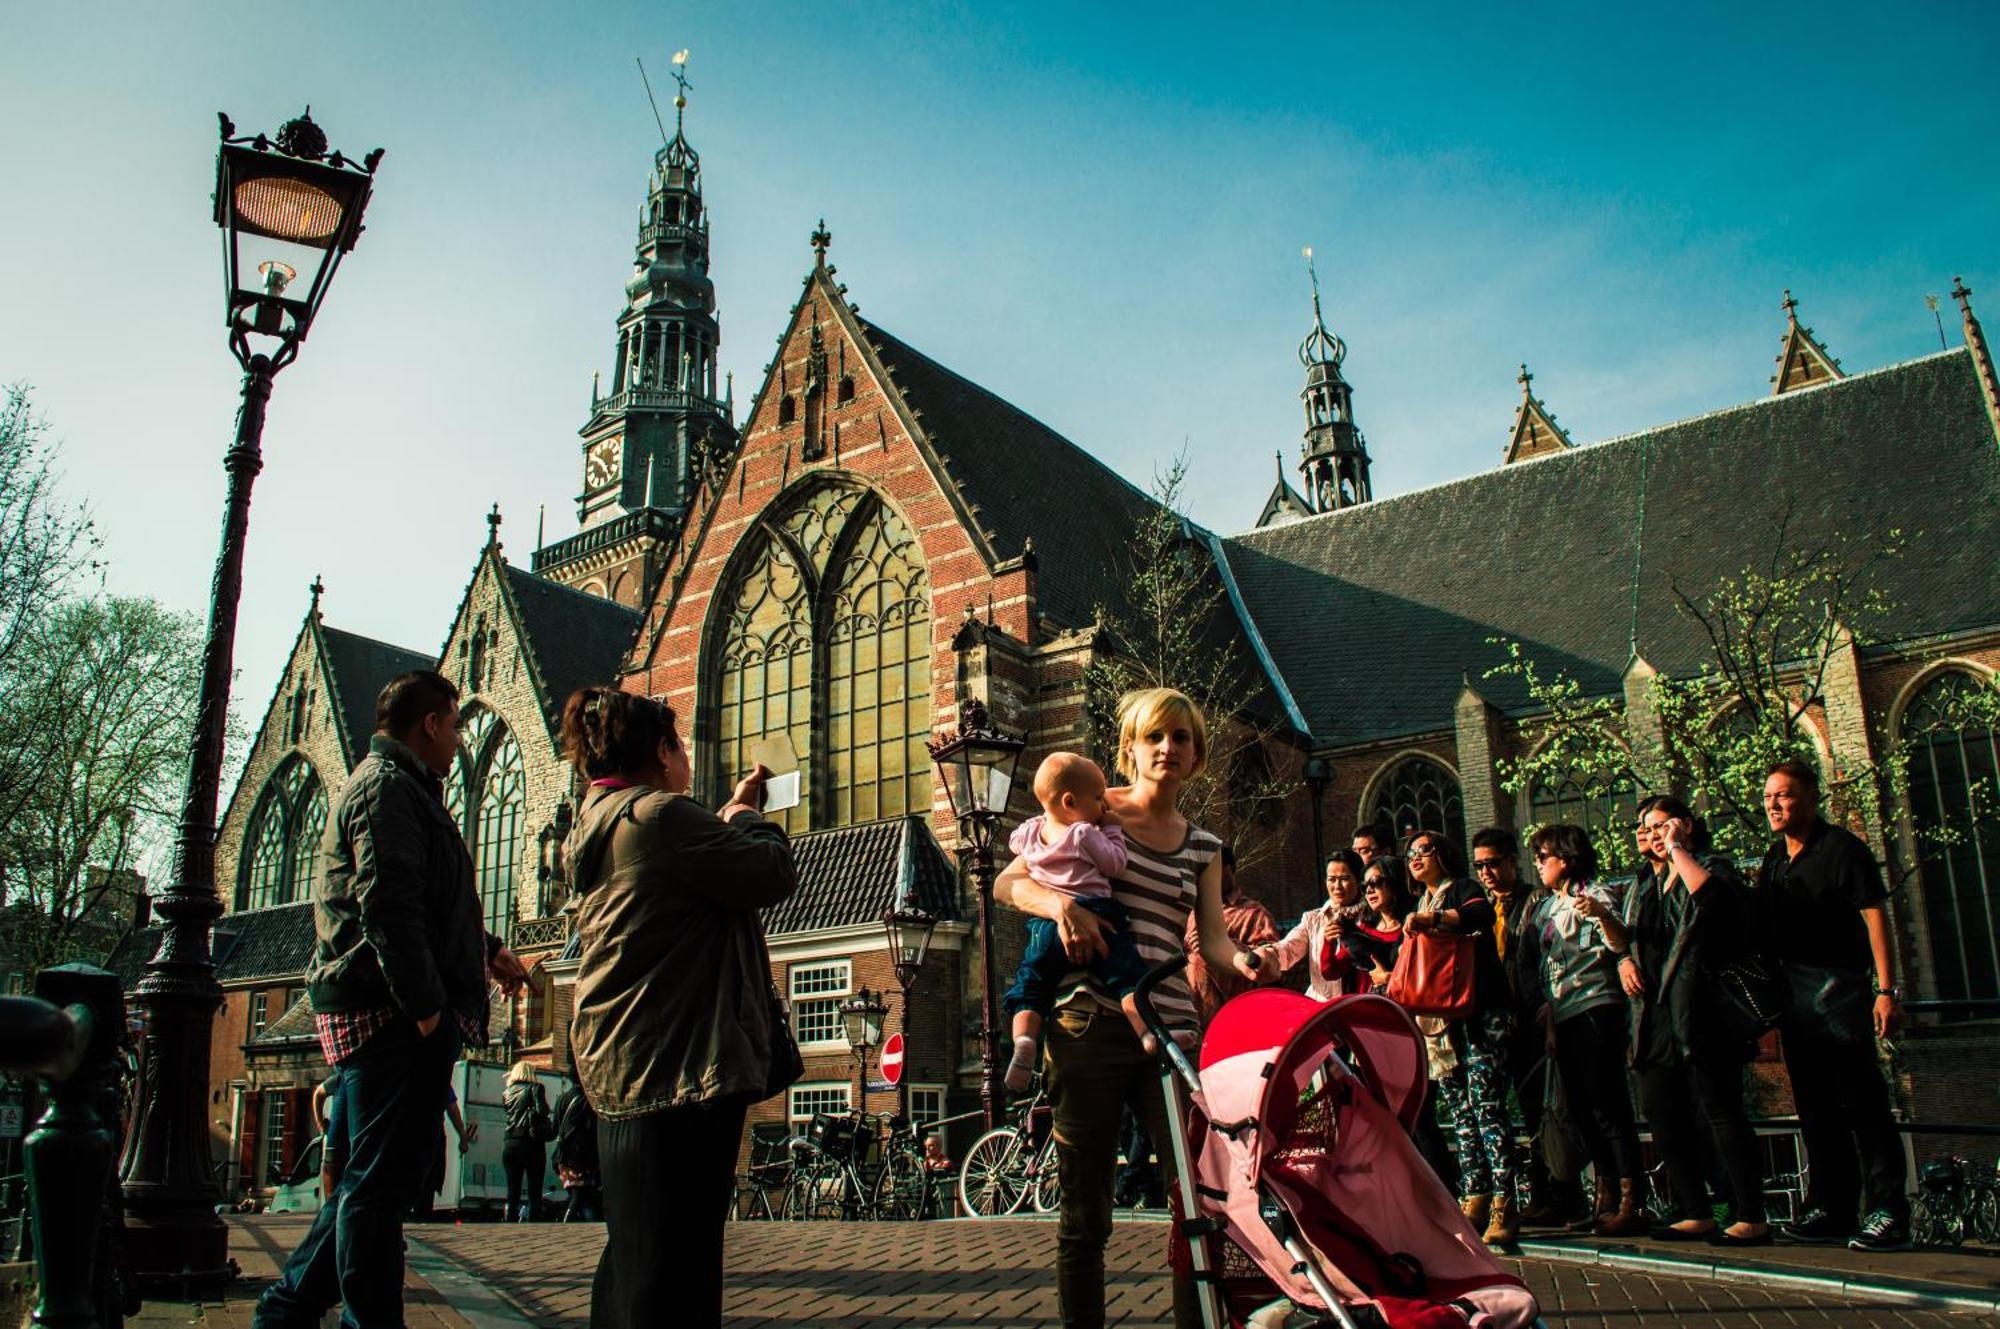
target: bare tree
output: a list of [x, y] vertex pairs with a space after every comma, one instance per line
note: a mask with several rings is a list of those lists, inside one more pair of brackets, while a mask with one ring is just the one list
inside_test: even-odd
[[1186, 693], [1202, 707], [1211, 738], [1207, 769], [1188, 784], [1180, 807], [1190, 820], [1232, 842], [1240, 863], [1252, 863], [1267, 846], [1296, 782], [1274, 774], [1266, 747], [1283, 740], [1266, 684], [1247, 654], [1207, 543], [1181, 510], [1186, 476], [1186, 457], [1180, 456], [1154, 481], [1154, 502], [1136, 522], [1120, 559], [1124, 598], [1097, 608], [1105, 643], [1085, 670], [1086, 712], [1092, 740], [1102, 755], [1116, 753], [1118, 697], [1135, 688], [1170, 687]]

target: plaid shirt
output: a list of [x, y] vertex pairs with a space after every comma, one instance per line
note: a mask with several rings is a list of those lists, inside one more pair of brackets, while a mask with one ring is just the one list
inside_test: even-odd
[[[323, 1056], [330, 1066], [338, 1066], [354, 1056], [369, 1039], [401, 1017], [392, 1006], [353, 1012], [315, 1013], [315, 1024]], [[465, 1047], [479, 1047], [485, 1044], [485, 1031], [469, 1016], [453, 1011], [452, 1015]]]

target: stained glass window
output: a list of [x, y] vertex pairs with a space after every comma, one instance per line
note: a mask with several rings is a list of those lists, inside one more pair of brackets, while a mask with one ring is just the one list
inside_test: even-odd
[[1993, 727], [1967, 723], [1958, 702], [1982, 683], [1967, 672], [1951, 671], [1939, 675], [1913, 698], [1904, 718], [1904, 731], [1913, 744], [1909, 768], [1909, 807], [1917, 840], [1923, 896], [1938, 997], [1945, 999], [2000, 997], [2000, 820], [1996, 820], [1996, 795], [2000, 795], [2000, 741]]
[[777, 817], [791, 831], [869, 821], [929, 807], [931, 768], [923, 743], [930, 724], [931, 646], [927, 575], [916, 539], [894, 512], [867, 490], [829, 485], [814, 492], [750, 537], [752, 554], [725, 593], [714, 695], [720, 793], [750, 767], [753, 744], [774, 734], [787, 734], [805, 772], [801, 805]]
[[1401, 760], [1379, 778], [1366, 819], [1388, 822], [1400, 841], [1419, 829], [1443, 833], [1463, 847], [1466, 843], [1462, 797], [1458, 781], [1442, 764], [1423, 756], [1411, 756]]
[[325, 791], [311, 765], [302, 757], [296, 755], [279, 767], [267, 780], [253, 813], [239, 876], [236, 904], [237, 909], [267, 908], [307, 899], [317, 865], [320, 839], [324, 831], [328, 813]]

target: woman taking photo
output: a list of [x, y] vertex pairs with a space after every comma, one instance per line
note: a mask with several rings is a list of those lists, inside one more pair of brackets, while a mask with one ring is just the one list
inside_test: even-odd
[[1464, 855], [1455, 841], [1440, 833], [1420, 830], [1411, 836], [1406, 855], [1409, 873], [1418, 890], [1416, 908], [1405, 924], [1408, 933], [1469, 940], [1474, 972], [1472, 1009], [1458, 1018], [1420, 1017], [1417, 1023], [1426, 1036], [1433, 1079], [1441, 1106], [1456, 1140], [1462, 1211], [1488, 1243], [1514, 1242], [1518, 1235], [1514, 1186], [1517, 1148], [1506, 1102], [1505, 1052], [1514, 1027], [1514, 1013], [1493, 936], [1494, 907], [1481, 887], [1465, 875]]
[[[1685, 802], [1671, 796], [1655, 796], [1640, 805], [1639, 817], [1646, 862], [1623, 910], [1629, 944], [1618, 971], [1633, 1012], [1631, 1046], [1641, 1105], [1666, 1173], [1674, 1220], [1652, 1232], [1659, 1240], [1705, 1240], [1723, 1246], [1763, 1246], [1773, 1240], [1764, 1207], [1761, 1160], [1742, 1094], [1743, 1068], [1755, 1051], [1752, 1040], [1731, 1033], [1717, 1004], [1717, 970], [1746, 958], [1751, 948], [1750, 896], [1729, 860], [1710, 852], [1706, 828]], [[1703, 1162], [1716, 1158], [1729, 1184], [1732, 1223], [1719, 1229], [1710, 1206]]]
[[546, 1163], [545, 1142], [554, 1136], [547, 1099], [531, 1061], [519, 1060], [510, 1068], [502, 1098], [505, 1121], [502, 1161], [507, 1183], [507, 1222], [531, 1222], [536, 1220]]
[[[1132, 1103], [1155, 1140], [1168, 1140], [1158, 1062], [1144, 1052], [1114, 999], [1094, 989], [1081, 972], [1066, 979], [1044, 1034], [1045, 1081], [1052, 1106], [1061, 1185], [1057, 1266], [1059, 1300], [1065, 1329], [1100, 1329], [1104, 1324], [1104, 1248], [1111, 1231], [1114, 1168], [1124, 1107]], [[1177, 804], [1185, 782], [1203, 768], [1208, 752], [1203, 716], [1185, 695], [1167, 688], [1129, 692], [1119, 701], [1117, 769], [1131, 783], [1106, 791], [1107, 807], [1123, 829], [1129, 860], [1126, 872], [1112, 881], [1113, 898], [1129, 907], [1139, 955], [1152, 965], [1180, 955], [1188, 915], [1196, 914], [1201, 952], [1209, 966], [1255, 979], [1253, 963], [1228, 935], [1223, 917], [1220, 841], [1179, 814]], [[1104, 950], [1104, 922], [1072, 898], [1036, 884], [1018, 859], [995, 882], [999, 902], [1054, 921], [1071, 962], [1080, 965]], [[1194, 1040], [1195, 1010], [1184, 979], [1175, 978], [1155, 989], [1154, 1003], [1164, 1021], [1190, 1043]], [[1194, 1329], [1201, 1321], [1188, 1281], [1175, 1277], [1174, 1300], [1176, 1329]]]
[[[1542, 827], [1531, 837], [1530, 846], [1541, 884], [1550, 892], [1534, 904], [1522, 922], [1520, 968], [1560, 1072], [1565, 1100], [1589, 1152], [1597, 1180], [1599, 1216], [1592, 1229], [1600, 1236], [1628, 1236], [1649, 1230], [1642, 1204], [1643, 1166], [1625, 1077], [1628, 1010], [1616, 970], [1626, 940], [1618, 892], [1595, 881], [1599, 858], [1583, 827], [1563, 824]], [[1605, 1213], [1615, 1188], [1615, 1209]]]
[[1327, 899], [1321, 907], [1307, 912], [1284, 938], [1255, 948], [1262, 975], [1270, 979], [1291, 971], [1303, 958], [1307, 963], [1307, 995], [1319, 1001], [1370, 990], [1376, 958], [1361, 930], [1367, 908], [1361, 899], [1362, 864], [1359, 856], [1349, 849], [1336, 849], [1327, 864], [1325, 880]]
[[688, 799], [692, 767], [669, 706], [610, 688], [584, 688], [564, 706], [564, 752], [588, 786], [566, 849], [581, 947], [571, 1046], [579, 1081], [599, 1114], [598, 1141], [607, 1237], [592, 1289], [592, 1329], [621, 1329], [664, 1322], [711, 1328], [721, 1323], [723, 1228], [747, 1105], [766, 1095], [774, 1024], [767, 953], [757, 910], [785, 899], [796, 886], [791, 853], [782, 829], [759, 816], [766, 773], [761, 767], [743, 779], [718, 815]]

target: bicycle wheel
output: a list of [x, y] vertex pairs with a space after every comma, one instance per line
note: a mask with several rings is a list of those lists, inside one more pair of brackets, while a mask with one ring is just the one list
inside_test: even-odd
[[1061, 1198], [1059, 1167], [1053, 1138], [1046, 1142], [1036, 1157], [1034, 1178], [1031, 1194], [1032, 1206], [1035, 1212], [1046, 1214], [1058, 1210]]
[[968, 1151], [959, 1175], [958, 1200], [967, 1213], [976, 1217], [999, 1216], [1015, 1212], [1027, 1196], [1026, 1158], [1021, 1135], [1011, 1128], [998, 1128], [979, 1137]]
[[914, 1220], [925, 1216], [926, 1181], [921, 1153], [913, 1149], [891, 1148], [876, 1179], [874, 1194], [874, 1211], [877, 1218], [890, 1221]]

